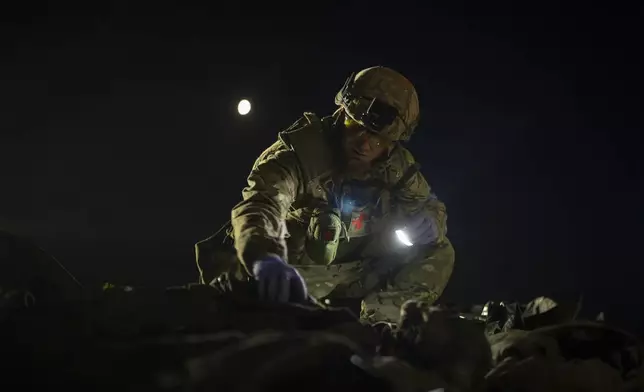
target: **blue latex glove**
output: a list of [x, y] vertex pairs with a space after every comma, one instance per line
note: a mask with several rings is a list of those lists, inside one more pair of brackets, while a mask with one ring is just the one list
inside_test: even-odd
[[258, 292], [260, 299], [268, 301], [284, 303], [289, 302], [300, 302], [305, 300], [308, 296], [306, 284], [303, 278], [295, 268], [287, 264], [277, 256], [269, 256], [254, 263], [252, 270], [253, 275], [258, 284]]
[[405, 231], [413, 244], [424, 245], [430, 244], [436, 242], [439, 237], [439, 228], [436, 219], [427, 211], [420, 211], [420, 212], [404, 220], [405, 227]]

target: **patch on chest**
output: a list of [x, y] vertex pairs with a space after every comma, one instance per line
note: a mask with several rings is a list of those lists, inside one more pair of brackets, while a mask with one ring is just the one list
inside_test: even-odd
[[372, 232], [372, 208], [368, 207], [365, 207], [360, 209], [353, 209], [347, 212], [348, 216], [350, 213], [350, 222], [347, 216], [347, 220], [351, 223], [349, 223], [347, 229], [349, 237], [360, 237], [370, 235]]
[[344, 183], [341, 201], [342, 220], [346, 226], [348, 237], [362, 237], [372, 234], [373, 230], [373, 219], [379, 194], [379, 190], [377, 187], [358, 183]]

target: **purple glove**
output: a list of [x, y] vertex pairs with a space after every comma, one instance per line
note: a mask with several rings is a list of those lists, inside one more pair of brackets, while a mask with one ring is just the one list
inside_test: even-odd
[[436, 242], [439, 237], [439, 230], [437, 220], [427, 211], [420, 211], [420, 212], [404, 220], [404, 229], [413, 244], [424, 245], [430, 244]]
[[260, 299], [268, 301], [284, 303], [289, 302], [300, 302], [305, 300], [308, 296], [306, 283], [302, 277], [296, 269], [286, 263], [278, 257], [274, 256], [267, 256], [267, 257], [254, 263], [252, 270], [253, 275], [258, 284], [258, 292]]

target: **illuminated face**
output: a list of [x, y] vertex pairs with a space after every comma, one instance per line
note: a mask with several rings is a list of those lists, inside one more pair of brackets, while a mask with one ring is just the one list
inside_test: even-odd
[[392, 142], [377, 134], [370, 131], [360, 124], [349, 117], [345, 116], [344, 126], [343, 149], [349, 168], [368, 167], [376, 159], [388, 150]]

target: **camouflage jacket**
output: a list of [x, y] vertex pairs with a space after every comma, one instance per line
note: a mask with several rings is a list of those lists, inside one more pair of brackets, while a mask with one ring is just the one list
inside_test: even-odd
[[[314, 209], [331, 204], [337, 180], [335, 180], [333, 138], [334, 126], [332, 117], [319, 118], [310, 112], [306, 114], [286, 130], [280, 133], [277, 141], [262, 153], [256, 161], [248, 178], [248, 185], [242, 192], [243, 200], [232, 209], [231, 218], [236, 251], [239, 258], [246, 267], [256, 260], [268, 254], [275, 254], [294, 264], [306, 238], [306, 231]], [[441, 230], [439, 242], [444, 241], [446, 229], [446, 210], [444, 204], [433, 195], [427, 182], [419, 171], [411, 152], [397, 144], [388, 156], [374, 165], [369, 176], [370, 184], [375, 187], [378, 212], [373, 214], [375, 220], [398, 213], [410, 214], [426, 207], [437, 219]]]

